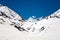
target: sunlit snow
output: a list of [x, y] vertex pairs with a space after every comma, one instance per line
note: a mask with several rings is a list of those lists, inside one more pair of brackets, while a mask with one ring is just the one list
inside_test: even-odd
[[15, 12], [9, 8], [5, 6], [1, 5], [0, 6], [0, 40], [60, 40], [60, 9], [55, 12], [49, 16], [43, 17], [45, 16], [38, 18], [37, 18], [34, 16], [31, 17], [26, 20], [25, 19], [23, 20], [24, 19]]

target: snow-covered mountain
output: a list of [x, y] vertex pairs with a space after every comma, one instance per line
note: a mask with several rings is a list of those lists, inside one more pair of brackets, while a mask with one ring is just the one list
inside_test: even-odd
[[24, 20], [22, 20], [24, 19], [15, 12], [6, 6], [0, 5], [0, 21], [1, 25], [3, 22], [4, 24], [8, 23], [10, 25], [15, 25], [13, 26], [17, 25], [15, 26], [21, 26], [22, 25]]
[[49, 16], [43, 17], [45, 16], [38, 18], [37, 18], [33, 16], [26, 20], [25, 19], [23, 20], [24, 19], [15, 12], [6, 6], [0, 5], [0, 40], [60, 40], [60, 9], [55, 12]]

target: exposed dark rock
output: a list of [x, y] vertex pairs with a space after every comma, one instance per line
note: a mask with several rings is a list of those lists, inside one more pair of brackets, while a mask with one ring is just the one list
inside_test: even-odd
[[18, 29], [20, 31], [27, 31], [25, 29], [19, 26], [18, 28], [16, 25], [14, 27]]
[[44, 30], [45, 29], [44, 26], [40, 29], [39, 30], [40, 32]]
[[7, 22], [1, 18], [0, 19], [1, 20], [4, 22]]

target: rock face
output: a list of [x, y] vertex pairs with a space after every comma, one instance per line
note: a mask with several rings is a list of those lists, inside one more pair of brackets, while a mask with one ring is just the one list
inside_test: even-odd
[[34, 16], [29, 18], [28, 20], [22, 20], [24, 19], [15, 12], [9, 8], [5, 6], [1, 5], [0, 6], [0, 40], [60, 40], [60, 9], [55, 12], [49, 16], [44, 17], [44, 16], [40, 18], [35, 18]]

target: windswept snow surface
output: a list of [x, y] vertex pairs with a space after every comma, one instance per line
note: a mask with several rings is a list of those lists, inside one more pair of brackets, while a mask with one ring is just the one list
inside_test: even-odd
[[49, 16], [38, 18], [37, 18], [33, 16], [26, 20], [23, 20], [23, 18], [17, 14], [17, 13], [5, 6], [0, 5], [0, 40], [60, 40], [60, 9], [55, 12]]

